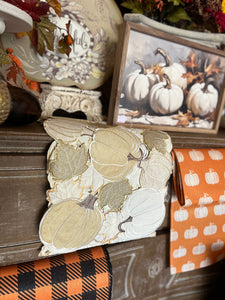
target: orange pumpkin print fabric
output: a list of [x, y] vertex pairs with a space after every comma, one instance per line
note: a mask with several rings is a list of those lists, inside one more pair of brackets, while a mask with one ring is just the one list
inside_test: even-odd
[[[171, 203], [171, 221], [170, 244], [170, 258], [171, 274], [175, 274], [181, 272], [189, 271], [208, 266], [224, 258], [225, 258], [225, 149], [220, 148], [214, 149], [174, 149], [173, 154], [176, 167], [175, 170], [174, 190]], [[180, 177], [180, 184], [175, 178]], [[184, 203], [181, 203], [183, 195]]]

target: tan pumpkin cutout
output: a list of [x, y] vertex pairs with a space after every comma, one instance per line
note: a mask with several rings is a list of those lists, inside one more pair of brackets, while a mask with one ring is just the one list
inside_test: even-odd
[[154, 148], [158, 151], [164, 154], [168, 152], [171, 152], [172, 148], [172, 144], [170, 136], [165, 132], [156, 130], [149, 130], [147, 129], [142, 132], [144, 142], [149, 150], [150, 152]]
[[172, 173], [173, 166], [171, 154], [167, 153], [163, 154], [155, 149], [153, 149], [150, 153], [149, 158], [146, 160], [142, 161], [140, 165], [142, 168], [142, 170], [140, 178], [140, 183], [142, 187], [147, 188], [152, 188], [158, 190], [162, 190], [166, 186], [169, 179]]
[[139, 139], [132, 133], [119, 128], [116, 129], [108, 128], [106, 129], [101, 129], [97, 130], [94, 136], [94, 139], [90, 147], [90, 154], [94, 168], [105, 178], [114, 181], [119, 180], [126, 176], [126, 174], [130, 172], [135, 164], [139, 159], [140, 152], [139, 150], [141, 143]]
[[83, 202], [76, 200], [66, 200], [59, 203], [50, 207], [44, 215], [42, 219], [40, 224], [40, 228], [39, 232], [42, 243], [48, 248], [48, 245], [52, 246], [57, 249], [76, 249], [87, 244], [93, 240], [101, 228], [102, 224], [102, 216], [99, 210], [93, 206], [96, 199], [93, 195], [89, 195]]

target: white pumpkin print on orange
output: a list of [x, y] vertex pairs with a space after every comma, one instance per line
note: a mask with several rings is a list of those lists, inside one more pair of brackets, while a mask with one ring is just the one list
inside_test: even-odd
[[[171, 207], [171, 228], [170, 251], [170, 260], [171, 274], [188, 271], [208, 266], [224, 258], [225, 254], [225, 178], [225, 149], [221, 148], [215, 149], [174, 149], [180, 169], [183, 186], [185, 205], [181, 207], [175, 191], [172, 196]], [[184, 255], [177, 255], [181, 252]]]

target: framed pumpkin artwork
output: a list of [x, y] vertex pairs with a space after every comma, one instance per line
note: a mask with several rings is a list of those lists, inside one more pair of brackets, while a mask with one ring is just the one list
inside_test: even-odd
[[121, 32], [121, 38], [118, 44], [110, 101], [108, 119], [109, 124], [116, 124], [131, 127], [150, 127], [157, 129], [171, 131], [178, 131], [202, 133], [217, 133], [225, 100], [224, 92], [225, 84], [225, 52], [220, 50], [177, 37], [142, 25], [131, 22], [124, 22]]

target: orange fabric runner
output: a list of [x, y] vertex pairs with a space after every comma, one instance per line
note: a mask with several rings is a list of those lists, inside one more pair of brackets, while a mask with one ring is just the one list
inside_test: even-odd
[[[174, 188], [175, 191], [172, 196], [171, 208], [170, 257], [171, 274], [188, 271], [208, 266], [224, 258], [225, 258], [225, 148], [218, 148], [216, 149], [174, 149], [173, 156], [176, 163], [175, 173]], [[182, 204], [182, 192], [184, 202]]]

